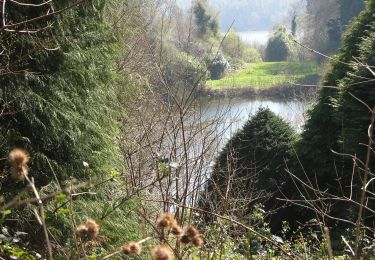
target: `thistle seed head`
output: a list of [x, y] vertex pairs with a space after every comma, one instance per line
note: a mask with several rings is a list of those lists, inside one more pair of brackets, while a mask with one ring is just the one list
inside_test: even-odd
[[171, 230], [172, 234], [177, 235], [175, 236], [179, 236], [182, 235], [183, 231], [181, 227], [176, 223], [172, 226]]
[[83, 239], [90, 240], [94, 239], [95, 238], [99, 235], [99, 226], [94, 220], [90, 219], [84, 224], [82, 224], [77, 227], [76, 232], [77, 236]]
[[155, 260], [172, 260], [173, 258], [173, 253], [170, 248], [163, 246], [158, 245], [160, 246], [155, 246], [152, 250], [151, 255], [152, 253], [152, 259]]
[[9, 159], [11, 162], [11, 176], [14, 180], [19, 181], [21, 181], [25, 179], [25, 176], [29, 175], [28, 174], [28, 168], [27, 164], [29, 160], [29, 156], [26, 151], [22, 149], [16, 148], [11, 151], [9, 155]]
[[158, 218], [157, 223], [157, 225], [161, 228], [172, 228], [176, 223], [176, 221], [173, 216], [169, 213], [164, 213]]
[[198, 247], [202, 246], [204, 242], [202, 238], [199, 236], [197, 236], [193, 238], [192, 241], [193, 245], [197, 247]]
[[139, 243], [135, 242], [130, 242], [130, 243], [123, 246], [122, 251], [124, 254], [129, 255], [139, 255], [141, 252], [141, 245]]

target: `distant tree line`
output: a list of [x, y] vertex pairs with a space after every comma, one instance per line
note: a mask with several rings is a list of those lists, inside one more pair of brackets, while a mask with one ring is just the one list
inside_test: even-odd
[[307, 0], [306, 17], [301, 25], [304, 33], [304, 42], [310, 47], [326, 54], [332, 54], [337, 51], [341, 44], [341, 39], [351, 21], [352, 18], [356, 16], [364, 9], [365, 5], [364, 0]]
[[293, 12], [290, 21], [290, 30], [283, 26], [277, 26], [274, 30], [270, 39], [268, 40], [265, 52], [265, 59], [271, 61], [307, 59], [312, 59], [322, 60], [322, 57], [318, 55], [312, 56], [305, 51], [297, 44], [292, 41], [296, 40], [315, 50], [328, 55], [335, 53], [341, 47], [342, 38], [351, 19], [359, 14], [364, 8], [364, 0], [358, 0], [348, 1], [346, 0], [310, 1], [308, 0], [305, 13], [301, 13]]

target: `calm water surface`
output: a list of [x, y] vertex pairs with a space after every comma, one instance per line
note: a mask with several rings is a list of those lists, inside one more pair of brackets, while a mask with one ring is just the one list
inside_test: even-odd
[[261, 107], [269, 109], [289, 123], [297, 132], [301, 131], [304, 121], [304, 115], [308, 105], [305, 102], [293, 100], [285, 101], [280, 100], [276, 101], [272, 100], [250, 99], [216, 99], [202, 102], [202, 120], [206, 122], [212, 120], [222, 120], [220, 124], [221, 129], [217, 130], [222, 132], [225, 139], [229, 139], [233, 133], [243, 126], [246, 121]]
[[[260, 107], [268, 108], [289, 123], [297, 131], [299, 132], [304, 122], [304, 113], [306, 109], [305, 103], [293, 100], [285, 101], [280, 100], [276, 101], [272, 100], [250, 99], [201, 99], [199, 108], [200, 112], [197, 118], [192, 118], [189, 120], [197, 120], [210, 127], [204, 128], [208, 132], [202, 132], [203, 136], [201, 137], [196, 129], [192, 132], [197, 139], [196, 142], [191, 142], [188, 149], [189, 165], [189, 170], [190, 176], [188, 180], [189, 184], [189, 192], [193, 193], [197, 183], [204, 183], [210, 175], [217, 155], [234, 133], [241, 128], [250, 117], [255, 114]], [[209, 136], [205, 136], [206, 133], [210, 133]], [[211, 144], [211, 136], [214, 140]], [[182, 149], [177, 151], [183, 153]], [[177, 164], [181, 163], [177, 159]], [[206, 149], [210, 149], [208, 153]], [[182, 182], [185, 180], [182, 177]], [[192, 197], [188, 196], [189, 200]], [[198, 189], [202, 189], [203, 186]]]

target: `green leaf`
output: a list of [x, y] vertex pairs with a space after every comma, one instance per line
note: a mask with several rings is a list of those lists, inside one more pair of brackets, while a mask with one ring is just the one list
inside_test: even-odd
[[64, 215], [69, 213], [71, 211], [68, 209], [59, 209], [58, 211], [57, 209], [57, 214], [60, 215]]
[[9, 209], [8, 210], [2, 211], [2, 213], [4, 217], [11, 214], [12, 211]]
[[59, 194], [54, 197], [58, 200], [62, 200], [66, 199], [66, 195], [64, 194]]
[[111, 178], [114, 178], [118, 177], [119, 174], [118, 173], [116, 170], [112, 169], [110, 175], [111, 173]]

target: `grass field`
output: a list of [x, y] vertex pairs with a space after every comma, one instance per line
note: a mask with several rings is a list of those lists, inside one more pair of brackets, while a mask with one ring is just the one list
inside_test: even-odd
[[249, 87], [258, 89], [286, 85], [303, 82], [306, 78], [313, 77], [317, 77], [320, 71], [320, 67], [314, 62], [261, 62], [257, 63], [246, 64], [241, 71], [232, 73], [219, 80], [213, 80], [207, 81], [206, 86], [213, 90], [223, 90], [231, 88], [245, 88]]

